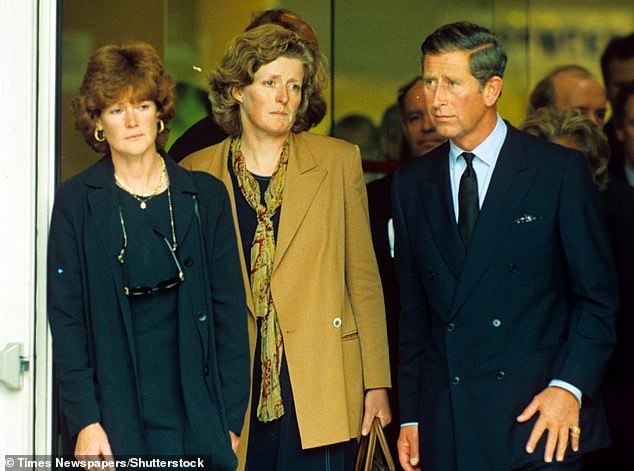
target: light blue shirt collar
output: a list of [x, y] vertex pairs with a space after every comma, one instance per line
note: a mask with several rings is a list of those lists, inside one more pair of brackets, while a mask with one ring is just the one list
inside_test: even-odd
[[[507, 126], [498, 113], [496, 125], [491, 133], [476, 148], [471, 151], [479, 159], [490, 167], [494, 167], [496, 163], [502, 146], [506, 138], [507, 132]], [[466, 151], [458, 146], [450, 139], [450, 147], [449, 156], [454, 164], [460, 155]]]

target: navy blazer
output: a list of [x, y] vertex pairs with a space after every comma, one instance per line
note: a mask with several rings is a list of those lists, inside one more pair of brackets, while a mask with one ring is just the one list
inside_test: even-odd
[[586, 451], [609, 444], [602, 405], [596, 392], [615, 341], [616, 282], [600, 203], [582, 154], [521, 133], [507, 124], [508, 131], [467, 251], [462, 243], [455, 220], [448, 168], [449, 143], [397, 170], [393, 185], [396, 263], [401, 292], [400, 351], [401, 358], [399, 379], [401, 422], [419, 422], [422, 468], [435, 470], [506, 471], [530, 462], [543, 460], [544, 437], [532, 456], [524, 450], [535, 420], [520, 425], [515, 418], [554, 377], [568, 382], [583, 391], [581, 450]]
[[[98, 422], [104, 427], [115, 455], [139, 455], [145, 453], [144, 429], [137, 387], [131, 313], [128, 300], [123, 291], [122, 271], [116, 257], [122, 245], [117, 199], [113, 182], [114, 169], [110, 157], [105, 157], [91, 167], [58, 188], [51, 222], [48, 256], [48, 314], [53, 336], [53, 356], [58, 379], [63, 413], [72, 436], [88, 424]], [[184, 402], [189, 425], [187, 445], [196, 455], [208, 455], [213, 462], [213, 469], [234, 469], [238, 462], [230, 446], [229, 430], [240, 433], [248, 401], [250, 379], [245, 297], [229, 201], [223, 184], [208, 174], [187, 171], [165, 157], [170, 180], [176, 232], [185, 280], [178, 288], [178, 326], [180, 373]]]

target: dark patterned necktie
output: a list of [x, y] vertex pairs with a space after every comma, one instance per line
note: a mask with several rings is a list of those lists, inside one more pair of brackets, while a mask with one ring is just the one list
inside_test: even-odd
[[478, 190], [477, 178], [473, 166], [474, 153], [465, 152], [460, 155], [466, 160], [467, 167], [461, 176], [458, 195], [459, 210], [458, 225], [459, 231], [465, 247], [468, 247], [471, 236], [479, 213]]

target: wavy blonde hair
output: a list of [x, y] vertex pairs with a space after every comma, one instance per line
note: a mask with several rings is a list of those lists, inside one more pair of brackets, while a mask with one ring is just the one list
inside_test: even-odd
[[[123, 98], [128, 98], [133, 102], [151, 100], [156, 104], [158, 115], [166, 125], [175, 113], [176, 91], [174, 82], [165, 71], [159, 55], [151, 45], [143, 42], [136, 42], [124, 45], [106, 45], [96, 50], [90, 57], [80, 90], [73, 101], [75, 127], [94, 150], [103, 154], [109, 151], [107, 140], [103, 142], [95, 141], [94, 134], [97, 120], [104, 109]], [[165, 126], [164, 131], [157, 133], [156, 142], [158, 148], [163, 148], [169, 136], [169, 129]]]
[[256, 72], [263, 66], [281, 57], [298, 59], [302, 62], [304, 71], [301, 102], [292, 128], [292, 132], [302, 132], [310, 126], [306, 119], [306, 115], [310, 102], [310, 97], [316, 93], [320, 93], [325, 85], [325, 75], [323, 71], [323, 58], [310, 42], [292, 31], [277, 25], [265, 24], [244, 32], [232, 39], [227, 46], [219, 67], [209, 75], [210, 99], [215, 120], [230, 136], [238, 136], [242, 131], [239, 104], [233, 96], [234, 89], [250, 85]]
[[600, 128], [578, 109], [570, 108], [542, 107], [531, 113], [520, 127], [522, 131], [548, 141], [553, 142], [559, 138], [572, 138], [578, 145], [577, 149], [583, 154], [589, 166], [594, 184], [600, 190], [604, 190], [608, 180], [608, 163], [610, 156], [610, 149], [607, 138]]

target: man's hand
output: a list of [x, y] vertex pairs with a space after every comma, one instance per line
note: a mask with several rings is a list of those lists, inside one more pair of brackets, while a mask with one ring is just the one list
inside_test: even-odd
[[419, 462], [419, 442], [418, 425], [408, 425], [401, 428], [397, 444], [399, 462], [405, 471], [420, 471]]
[[384, 427], [391, 422], [391, 415], [387, 390], [383, 388], [379, 389], [372, 389], [367, 391], [365, 397], [365, 409], [361, 432], [364, 436], [368, 434], [375, 417], [379, 418], [382, 427]]
[[237, 453], [237, 449], [239, 444], [240, 438], [237, 434], [231, 431], [229, 431], [229, 435], [231, 443], [231, 446], [234, 453]]
[[85, 427], [79, 432], [75, 449], [75, 457], [79, 460], [108, 460], [112, 459], [112, 453], [106, 433], [99, 423], [94, 423]]
[[567, 390], [557, 387], [548, 387], [539, 394], [535, 396], [531, 402], [517, 418], [517, 422], [526, 422], [539, 411], [539, 416], [533, 427], [532, 431], [526, 446], [526, 450], [529, 454], [533, 452], [544, 431], [548, 431], [544, 457], [544, 462], [551, 462], [556, 448], [556, 461], [563, 461], [566, 449], [570, 440], [572, 450], [576, 452], [579, 448], [579, 403], [576, 397]]

